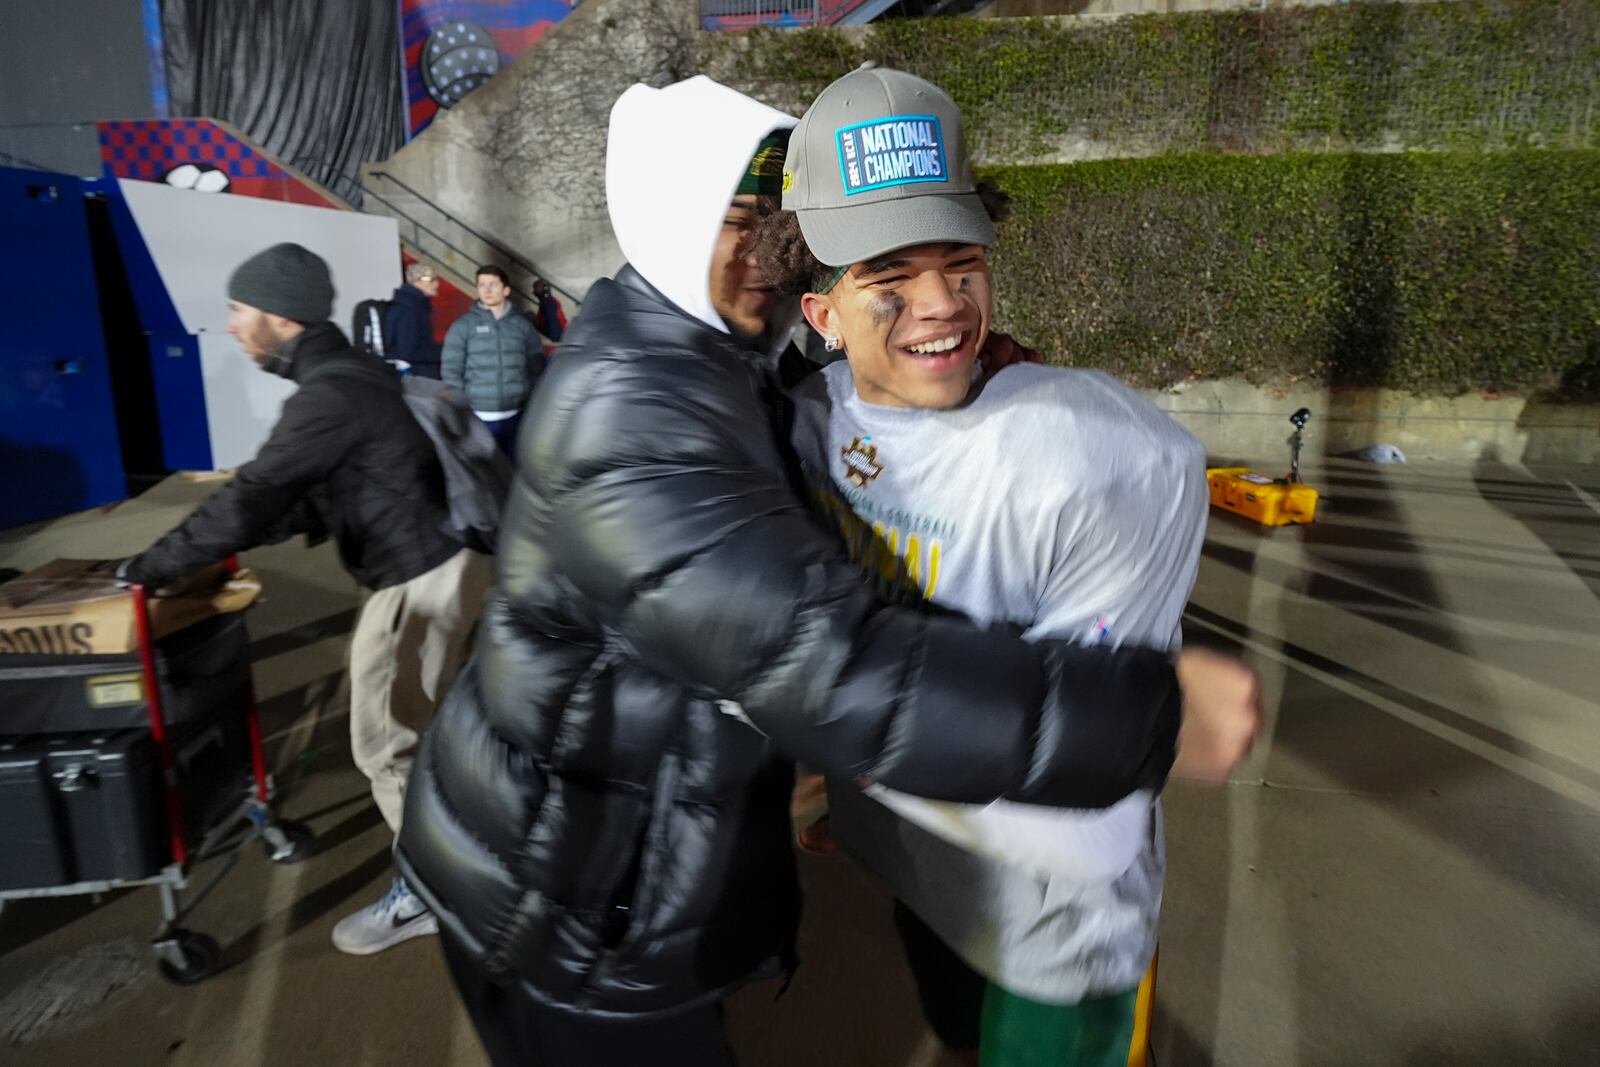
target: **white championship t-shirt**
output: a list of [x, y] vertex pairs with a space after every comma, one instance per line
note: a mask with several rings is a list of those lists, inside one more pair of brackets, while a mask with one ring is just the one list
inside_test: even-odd
[[[847, 363], [839, 361], [797, 388], [794, 440], [815, 506], [889, 598], [926, 599], [984, 625], [1014, 625], [1028, 637], [1176, 649], [1182, 612], [1195, 578], [1208, 501], [1201, 444], [1146, 399], [1101, 372], [1017, 364], [994, 375], [955, 410], [885, 408], [859, 399]], [[1150, 793], [1138, 792], [1108, 810], [1080, 811], [1010, 803], [963, 805], [917, 798], [872, 786], [869, 799], [845, 783], [830, 784], [835, 834], [849, 853], [879, 876], [974, 967], [1015, 992], [1058, 1003], [1132, 987], [1153, 952], [1164, 864], [1158, 805]]]

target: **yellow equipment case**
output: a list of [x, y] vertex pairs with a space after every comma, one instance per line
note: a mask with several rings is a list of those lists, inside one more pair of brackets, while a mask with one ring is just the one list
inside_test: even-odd
[[1268, 526], [1314, 523], [1319, 497], [1318, 491], [1304, 484], [1300, 477], [1299, 464], [1304, 429], [1311, 416], [1309, 409], [1301, 408], [1288, 418], [1295, 430], [1291, 437], [1291, 467], [1285, 478], [1273, 479], [1246, 467], [1224, 467], [1207, 469], [1211, 505], [1234, 512]]
[[1268, 526], [1279, 526], [1292, 523], [1307, 524], [1314, 522], [1319, 496], [1318, 490], [1304, 484], [1277, 482], [1244, 467], [1208, 468], [1207, 476], [1212, 504], [1237, 513]]

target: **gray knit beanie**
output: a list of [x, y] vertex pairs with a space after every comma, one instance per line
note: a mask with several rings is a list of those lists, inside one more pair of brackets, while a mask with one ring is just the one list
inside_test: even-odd
[[334, 289], [327, 263], [313, 252], [296, 243], [279, 243], [244, 261], [232, 274], [227, 284], [227, 295], [230, 300], [304, 324], [320, 323], [332, 318]]

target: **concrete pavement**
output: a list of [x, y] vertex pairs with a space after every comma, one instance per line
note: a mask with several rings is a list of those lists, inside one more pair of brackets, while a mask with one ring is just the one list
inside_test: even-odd
[[[1334, 460], [1307, 465], [1326, 502], [1317, 526], [1271, 531], [1215, 514], [1186, 628], [1187, 640], [1241, 650], [1264, 674], [1273, 716], [1268, 740], [1230, 787], [1172, 786], [1167, 802], [1171, 867], [1163, 930], [1155, 1049], [1162, 1067], [1589, 1063], [1600, 1041], [1600, 468], [1501, 465], [1377, 467]], [[0, 916], [0, 1062], [36, 1065], [483, 1064], [429, 939], [362, 960], [338, 954], [327, 941], [333, 923], [386, 888], [388, 839], [343, 742], [342, 647], [357, 600], [328, 551], [285, 545], [250, 554], [270, 593], [252, 619], [257, 674], [288, 813], [310, 821], [324, 848], [309, 864], [280, 868], [251, 853], [191, 923], [222, 941], [228, 970], [200, 986], [179, 990], [144, 972], [93, 1006], [78, 1005], [26, 1044], [6, 1043], [4, 1013], [69, 959], [136, 951], [155, 920], [154, 891], [10, 904]], [[805, 965], [781, 1001], [774, 985], [747, 989], [730, 1003], [730, 1028], [742, 1062], [753, 1067], [947, 1067], [921, 1022], [880, 890], [842, 862], [806, 860]], [[171, 480], [127, 505], [0, 537], [0, 565], [26, 567], [59, 555], [114, 556], [137, 549], [200, 499], [206, 489]]]

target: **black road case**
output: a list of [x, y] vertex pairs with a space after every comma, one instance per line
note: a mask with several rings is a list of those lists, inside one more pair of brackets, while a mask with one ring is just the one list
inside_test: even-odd
[[0, 738], [0, 809], [7, 813], [7, 832], [0, 836], [0, 889], [27, 889], [94, 881], [135, 880], [156, 876], [167, 861], [157, 752], [147, 730], [128, 729], [108, 734], [62, 735]]
[[[152, 943], [162, 975], [179, 984], [196, 983], [216, 972], [221, 949], [214, 940], [178, 924], [238, 861], [239, 849], [223, 847], [241, 823], [249, 833], [239, 847], [259, 839], [273, 863], [295, 863], [310, 855], [315, 843], [308, 829], [274, 814], [248, 660], [248, 639], [241, 612], [229, 612], [152, 642], [147, 594], [138, 585], [131, 589], [139, 647], [126, 655], [62, 657], [5, 655], [0, 664], [0, 899], [96, 893], [123, 886], [153, 884], [160, 890], [162, 919]], [[196, 861], [227, 852], [224, 864], [184, 897]]]
[[[14, 654], [0, 656], [0, 736], [112, 730], [128, 727], [149, 728], [149, 713], [139, 649], [125, 653], [60, 655]], [[248, 699], [248, 635], [242, 611], [212, 617], [155, 641], [155, 660], [166, 724], [174, 731], [182, 731], [195, 721], [238, 713]]]

